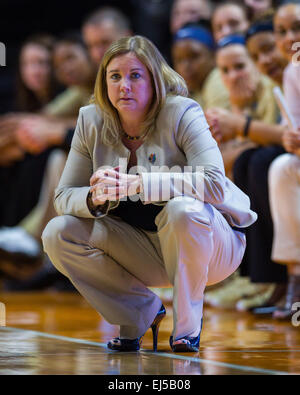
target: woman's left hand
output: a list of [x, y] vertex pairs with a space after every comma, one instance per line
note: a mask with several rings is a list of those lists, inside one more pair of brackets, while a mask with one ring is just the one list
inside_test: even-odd
[[97, 170], [92, 176], [90, 180], [93, 204], [97, 205], [102, 204], [107, 200], [115, 201], [124, 197], [128, 196], [132, 196], [137, 194], [141, 192], [142, 186], [142, 180], [140, 175], [132, 175], [125, 173], [119, 173], [119, 167], [113, 169], [109, 168]]

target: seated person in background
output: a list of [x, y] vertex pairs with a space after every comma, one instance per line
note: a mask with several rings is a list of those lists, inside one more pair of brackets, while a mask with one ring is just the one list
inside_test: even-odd
[[247, 48], [252, 58], [261, 72], [273, 80], [275, 84], [281, 87], [283, 83], [283, 78], [284, 70], [288, 64], [288, 60], [283, 55], [276, 44], [276, 38], [274, 33], [273, 18], [273, 14], [269, 13], [256, 20], [250, 27], [246, 36]]
[[80, 107], [89, 102], [91, 96], [96, 75], [96, 69], [91, 62], [87, 49], [83, 40], [79, 33], [69, 33], [58, 40], [54, 48], [53, 61], [57, 80], [68, 89], [45, 107], [43, 111], [46, 115], [63, 116], [77, 116]]
[[170, 18], [170, 30], [173, 35], [181, 28], [188, 23], [198, 22], [200, 20], [204, 20], [209, 21], [211, 18], [213, 6], [210, 0], [175, 0], [172, 7]]
[[[91, 64], [86, 48], [80, 38], [75, 35], [68, 35], [58, 41], [54, 48], [54, 64], [56, 76], [60, 83], [69, 87], [42, 110], [43, 116], [58, 117], [65, 123], [69, 120], [71, 126], [75, 123], [79, 108], [88, 103], [92, 93], [95, 77], [94, 69]], [[47, 221], [55, 215], [53, 205], [53, 192], [56, 187], [66, 159], [66, 153], [58, 151], [53, 148], [59, 145], [54, 132], [50, 128], [47, 130], [35, 129], [36, 135], [27, 132], [27, 127], [30, 127], [31, 122], [35, 122], [36, 116], [32, 119], [27, 115], [17, 133], [17, 140], [20, 147], [38, 157], [45, 151], [49, 151], [46, 165], [40, 181], [40, 197], [34, 210], [31, 210], [25, 218], [19, 218], [23, 221], [19, 225], [39, 240], [42, 231]], [[47, 273], [47, 279], [42, 280], [41, 273], [37, 275], [37, 281], [26, 281], [21, 274], [22, 265], [17, 262], [18, 269], [13, 265], [4, 265], [3, 261], [0, 268], [15, 279], [4, 281], [4, 288], [12, 290], [23, 289], [28, 289], [30, 284], [34, 289], [34, 284], [47, 285], [52, 281], [61, 278], [60, 274], [45, 262], [42, 272]], [[10, 204], [23, 205], [18, 194]], [[36, 180], [31, 178], [31, 173], [26, 176], [26, 183], [35, 184]], [[47, 150], [48, 145], [52, 146], [53, 150]], [[6, 183], [11, 183], [10, 177]], [[14, 228], [10, 230], [17, 232]]]
[[213, 13], [212, 18], [212, 24], [213, 34], [216, 42], [227, 36], [234, 34], [242, 34], [246, 33], [250, 23], [247, 15], [247, 11], [245, 7], [240, 3], [232, 1], [222, 3], [216, 7]]
[[27, 215], [37, 202], [45, 168], [50, 152], [46, 150], [37, 155], [32, 155], [18, 143], [16, 132], [20, 119], [30, 112], [39, 112], [58, 92], [58, 84], [54, 81], [52, 63], [54, 41], [52, 37], [42, 35], [30, 38], [21, 46], [18, 71], [17, 110], [20, 112], [4, 115], [0, 120], [0, 182], [2, 187], [0, 197], [2, 203], [0, 210], [0, 226], [14, 226]]
[[275, 123], [278, 118], [278, 109], [273, 94], [274, 83], [268, 78], [260, 74], [250, 56], [245, 45], [245, 40], [243, 36], [237, 35], [232, 35], [225, 38], [218, 42], [217, 59], [217, 65], [220, 70], [223, 81], [229, 92], [231, 107], [232, 112], [250, 115], [255, 119], [259, 119], [269, 123]]
[[276, 262], [286, 265], [288, 272], [288, 285], [282, 305], [277, 307], [273, 313], [274, 319], [289, 320], [296, 310], [292, 311], [293, 304], [300, 301], [300, 127], [297, 131], [291, 130], [286, 131], [284, 137], [284, 145], [289, 154], [284, 154], [275, 159], [271, 165], [269, 173], [269, 189], [271, 212], [274, 225], [274, 237], [272, 249], [272, 259]]
[[283, 303], [273, 313], [273, 318], [290, 320], [292, 315], [297, 311], [293, 308], [293, 304], [300, 301], [300, 177], [300, 103], [300, 76], [299, 57], [296, 53], [300, 39], [300, 4], [288, 4], [280, 7], [277, 12], [274, 19], [274, 25], [277, 45], [284, 57], [290, 62], [284, 73], [283, 82], [284, 94], [289, 108], [296, 123], [298, 130], [286, 130], [283, 139], [284, 146], [289, 153], [282, 155], [272, 163], [269, 174], [270, 198], [271, 211], [274, 224], [274, 240], [272, 250], [272, 257], [275, 261], [286, 265], [288, 272], [288, 286]]
[[250, 17], [251, 21], [255, 21], [256, 19], [260, 17], [267, 11], [273, 8], [275, 8], [277, 1], [271, 0], [245, 0], [243, 1], [247, 9], [249, 17]]
[[[31, 155], [18, 144], [15, 132], [20, 119], [26, 113], [37, 113], [61, 91], [54, 77], [54, 71], [52, 65], [52, 57], [55, 40], [52, 36], [44, 34], [30, 37], [21, 45], [16, 82], [16, 99], [15, 112], [1, 117], [0, 124], [0, 179], [1, 187], [0, 199], [1, 203], [0, 212], [0, 226], [14, 226], [30, 212], [37, 202], [47, 163], [51, 154], [51, 150], [46, 150], [38, 155]], [[12, 275], [16, 272], [15, 268], [8, 263], [7, 259], [3, 260], [3, 253], [0, 262], [0, 272]], [[17, 272], [19, 276], [28, 275], [36, 270], [37, 259], [33, 265], [21, 265]], [[4, 240], [1, 232], [1, 248], [4, 247]]]
[[30, 37], [21, 46], [19, 58], [19, 66], [17, 70], [16, 87], [15, 112], [0, 117], [0, 166], [8, 166], [24, 158], [25, 152], [16, 142], [16, 138], [15, 131], [19, 120], [23, 113], [37, 113], [59, 93], [59, 87], [54, 77], [54, 71], [52, 65], [52, 57], [55, 38], [46, 34], [44, 35], [38, 35]]
[[[79, 34], [74, 33], [70, 33], [58, 40], [54, 48], [53, 58], [55, 73], [58, 80], [61, 84], [68, 88], [42, 109], [41, 116], [61, 122], [65, 128], [74, 126], [76, 121], [76, 117], [80, 108], [89, 103], [92, 93], [92, 88], [94, 83], [96, 70], [90, 60], [86, 47]], [[47, 147], [61, 144], [61, 133], [55, 134], [56, 128], [42, 129], [42, 133], [39, 127], [34, 127], [41, 117], [27, 117], [20, 123], [17, 134], [19, 144], [30, 152], [35, 153], [43, 151]]]
[[209, 24], [202, 20], [202, 23], [191, 23], [178, 30], [174, 37], [174, 41], [172, 47], [172, 57], [174, 68], [185, 80], [189, 90], [190, 97], [199, 103], [202, 107], [205, 110], [211, 107], [218, 106], [226, 108], [230, 107], [228, 92], [220, 78], [220, 75], [215, 67], [215, 45], [214, 40], [209, 28]]
[[[263, 121], [271, 124], [276, 122], [278, 115], [278, 110], [272, 91], [274, 85], [270, 79], [261, 75], [250, 57], [245, 45], [244, 37], [240, 35], [233, 35], [224, 38], [218, 43], [217, 58], [217, 64], [222, 76], [223, 81], [229, 92], [231, 108], [231, 113], [226, 113], [230, 119], [231, 114], [239, 114], [244, 122], [242, 126], [246, 127], [245, 116], [254, 119]], [[232, 177], [231, 173], [233, 164], [238, 156], [246, 149], [255, 146], [246, 138], [241, 139], [235, 139], [221, 146], [221, 150], [227, 172]], [[216, 131], [219, 127], [220, 117], [216, 116], [219, 110], [209, 109], [207, 112], [208, 121], [210, 125], [215, 132], [214, 134], [216, 139], [221, 141]]]
[[[129, 36], [132, 34], [128, 18], [119, 11], [111, 7], [102, 7], [89, 14], [85, 19], [82, 26], [82, 33], [83, 39], [88, 51], [89, 56], [95, 70], [97, 70], [99, 66], [105, 51], [113, 41], [125, 36]], [[60, 118], [52, 118], [39, 117], [31, 118], [30, 121], [26, 121], [20, 125], [23, 132], [31, 142], [39, 147], [40, 141], [40, 136], [44, 136], [43, 143], [49, 146], [53, 146], [53, 139], [49, 136], [55, 136], [55, 144], [59, 144], [69, 150], [74, 132], [73, 120], [71, 126]], [[60, 97], [58, 102], [54, 102], [47, 109], [52, 113], [56, 111], [61, 114], [61, 104], [64, 107], [69, 98], [68, 92], [65, 99]], [[83, 62], [87, 63], [87, 58], [85, 55]], [[81, 42], [78, 44], [85, 50]]]
[[113, 41], [115, 41], [122, 37], [132, 36], [132, 32], [130, 22], [126, 16], [117, 9], [110, 7], [102, 7], [89, 14], [84, 20], [82, 26], [82, 33], [84, 41], [88, 49], [90, 57], [96, 68], [98, 69], [104, 54]]
[[[221, 109], [213, 109], [206, 112], [213, 134], [218, 141], [222, 141], [239, 136], [246, 141], [253, 140], [253, 146], [244, 147], [241, 144], [241, 150], [234, 159], [233, 168], [233, 176], [236, 183], [251, 196], [251, 205], [259, 214], [257, 223], [247, 231], [248, 243], [245, 256], [240, 269], [240, 274], [249, 278], [256, 286], [256, 292], [253, 298], [242, 298], [244, 290], [237, 290], [222, 301], [218, 295], [210, 295], [211, 303], [223, 305], [225, 301], [241, 310], [247, 310], [262, 306], [274, 305], [285, 291], [286, 281], [286, 273], [285, 269], [271, 261], [272, 231], [272, 222], [268, 200], [268, 185], [267, 181], [268, 167], [273, 159], [285, 150], [281, 147], [281, 139], [283, 130], [281, 126], [274, 125], [278, 119], [278, 111], [272, 91], [274, 84], [270, 79], [265, 76], [260, 75], [249, 55], [245, 46], [242, 36], [230, 36], [221, 40], [217, 55], [217, 63], [220, 68], [225, 83], [229, 90], [232, 104], [232, 111], [228, 112]], [[236, 132], [230, 134], [230, 125], [235, 125]]]
[[300, 62], [299, 53], [300, 31], [300, 3], [296, 4], [288, 4], [279, 8], [274, 17], [274, 28], [277, 46], [283, 56], [289, 64], [285, 70], [283, 80], [283, 87], [285, 96], [289, 107], [296, 121], [298, 127], [300, 124], [299, 87], [300, 75]]
[[[249, 26], [249, 22], [246, 8], [240, 3], [233, 1], [229, 2], [223, 2], [215, 7], [212, 17], [212, 27], [214, 38], [216, 43], [220, 40], [227, 36], [235, 34], [244, 34]], [[225, 165], [225, 169], [229, 177], [232, 178], [231, 170], [233, 161], [239, 153], [242, 148], [243, 150], [243, 145], [238, 144], [234, 140], [226, 142], [224, 141], [218, 145], [221, 150]], [[216, 78], [222, 80], [219, 68], [216, 68]], [[218, 106], [220, 110], [223, 108], [230, 109], [230, 103], [229, 106]], [[211, 128], [215, 124], [210, 123]], [[217, 106], [209, 106], [213, 108]], [[208, 122], [212, 122], [211, 118]]]
[[[260, 72], [272, 79], [274, 84], [282, 87], [283, 79], [283, 74], [288, 62], [277, 47], [274, 33], [272, 17], [269, 15], [259, 19], [250, 26], [246, 36], [246, 43], [248, 51]], [[217, 109], [210, 109], [207, 113], [214, 125], [213, 132], [216, 139], [220, 141], [226, 141], [234, 138], [238, 136], [243, 136], [245, 127], [247, 122], [247, 117], [243, 115], [226, 111]], [[281, 145], [284, 127], [278, 124], [268, 123], [258, 120], [252, 119], [248, 129], [248, 137], [257, 144], [264, 145], [274, 144]]]

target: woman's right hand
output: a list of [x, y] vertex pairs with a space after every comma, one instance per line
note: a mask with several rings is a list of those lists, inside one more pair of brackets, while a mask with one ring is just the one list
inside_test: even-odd
[[92, 193], [92, 200], [94, 205], [100, 205], [104, 204], [107, 200], [111, 201], [115, 201], [127, 196], [137, 195], [135, 194], [142, 192], [142, 180], [140, 175], [132, 175], [125, 173], [119, 173], [119, 167], [113, 168], [106, 168], [97, 170], [93, 175], [90, 180], [91, 189], [90, 190]]
[[108, 200], [115, 201], [123, 197], [123, 189], [120, 188], [118, 180], [119, 176], [118, 167], [113, 169], [111, 168], [104, 168], [99, 169], [94, 173], [90, 179], [90, 191], [92, 194], [92, 201], [95, 206], [102, 205]]

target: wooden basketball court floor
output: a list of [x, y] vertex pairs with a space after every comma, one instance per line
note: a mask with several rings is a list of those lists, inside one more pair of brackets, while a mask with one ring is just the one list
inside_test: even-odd
[[205, 316], [199, 353], [174, 354], [169, 348], [168, 340], [172, 325], [172, 309], [170, 304], [167, 305], [167, 317], [162, 323], [159, 336], [158, 353], [151, 351], [152, 337], [151, 331], [146, 332], [141, 352], [121, 353], [111, 351], [106, 348], [106, 341], [116, 335], [116, 328], [106, 322], [76, 293], [0, 293], [0, 301], [6, 305], [6, 326], [0, 327], [0, 374], [27, 375], [81, 375], [85, 374], [102, 375], [207, 375], [215, 374], [230, 375], [273, 375], [300, 374], [300, 326], [296, 327], [289, 322], [277, 322], [267, 317], [256, 318], [251, 314], [219, 309], [205, 308]]

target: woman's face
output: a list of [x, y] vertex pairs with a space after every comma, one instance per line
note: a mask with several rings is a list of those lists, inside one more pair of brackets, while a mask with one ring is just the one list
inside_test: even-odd
[[239, 33], [244, 33], [248, 29], [249, 23], [243, 10], [238, 6], [231, 4], [225, 5], [217, 9], [214, 14], [212, 20], [212, 24], [215, 41], [217, 42], [221, 39], [229, 35]]
[[91, 76], [91, 71], [92, 67], [90, 61], [86, 52], [79, 44], [67, 43], [61, 43], [56, 46], [54, 53], [54, 65], [55, 71], [57, 78], [63, 85], [68, 86], [75, 86], [86, 85], [89, 80]]
[[210, 19], [211, 15], [211, 8], [206, 0], [175, 0], [171, 11], [170, 26], [170, 31], [174, 34], [188, 22], [196, 22], [200, 19]]
[[20, 59], [20, 72], [22, 80], [26, 87], [32, 91], [36, 93], [43, 92], [49, 88], [50, 81], [51, 75], [51, 55], [49, 50], [37, 44], [28, 44], [22, 49]]
[[172, 56], [174, 68], [185, 80], [188, 86], [189, 91], [192, 92], [198, 91], [202, 86], [205, 79], [214, 66], [214, 57], [212, 52], [203, 44], [195, 40], [187, 39], [175, 42], [172, 48]]
[[279, 9], [274, 19], [274, 25], [276, 41], [278, 47], [284, 57], [290, 62], [296, 51], [292, 49], [293, 44], [300, 41], [300, 6], [295, 4], [290, 4]]
[[106, 69], [106, 80], [109, 100], [118, 112], [121, 118], [126, 119], [130, 116], [135, 117], [135, 119], [145, 118], [151, 105], [153, 96], [153, 89], [151, 76], [147, 67], [136, 57], [134, 53], [128, 53], [123, 55], [117, 56], [111, 60]]
[[276, 45], [275, 36], [273, 32], [262, 32], [256, 34], [250, 38], [247, 42], [247, 47], [250, 55], [256, 64], [258, 68], [262, 73], [266, 75], [272, 79], [277, 83], [281, 85], [283, 77], [283, 73], [287, 63], [286, 59], [282, 55]]
[[256, 17], [260, 15], [267, 10], [272, 7], [272, 1], [270, 0], [244, 0], [245, 5], [251, 9], [254, 16]]
[[249, 56], [245, 47], [241, 45], [231, 45], [221, 49], [217, 53], [217, 66], [219, 67], [223, 81], [232, 96], [243, 98], [253, 95], [256, 89], [258, 80], [258, 72], [254, 64]]

